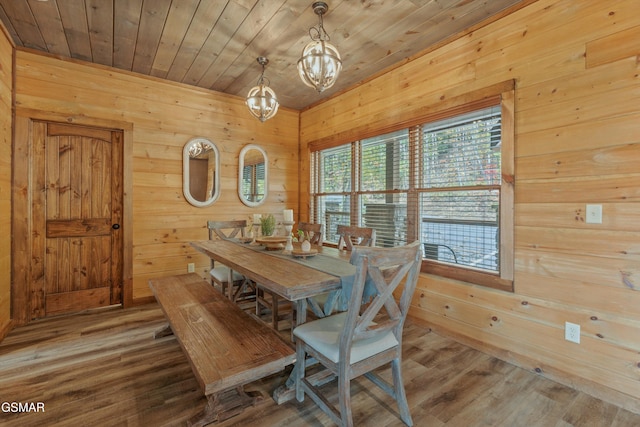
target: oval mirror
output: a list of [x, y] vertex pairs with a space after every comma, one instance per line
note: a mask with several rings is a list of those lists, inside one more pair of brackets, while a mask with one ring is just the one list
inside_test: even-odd
[[245, 146], [241, 151], [239, 158], [239, 183], [238, 188], [240, 200], [247, 206], [257, 206], [264, 202], [267, 196], [268, 186], [268, 164], [266, 152], [260, 147], [253, 144]]
[[204, 207], [213, 203], [219, 197], [219, 177], [220, 161], [218, 149], [210, 140], [202, 137], [198, 137], [190, 140], [185, 144], [183, 151], [183, 192], [185, 197], [190, 204], [199, 207]]

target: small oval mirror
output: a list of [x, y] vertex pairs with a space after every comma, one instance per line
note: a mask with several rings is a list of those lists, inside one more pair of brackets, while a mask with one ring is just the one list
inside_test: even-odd
[[185, 197], [190, 204], [199, 207], [204, 207], [213, 203], [219, 196], [219, 168], [220, 161], [218, 149], [210, 140], [202, 137], [197, 137], [188, 141], [185, 145], [183, 151], [183, 192]]
[[247, 206], [257, 206], [264, 202], [267, 196], [268, 188], [268, 162], [266, 152], [259, 146], [250, 143], [241, 150], [239, 158], [239, 183], [238, 188], [240, 200]]

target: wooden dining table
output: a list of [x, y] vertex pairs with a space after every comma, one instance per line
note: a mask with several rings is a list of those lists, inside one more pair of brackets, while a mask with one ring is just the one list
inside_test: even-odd
[[[268, 251], [261, 247], [253, 247], [248, 243], [231, 240], [208, 240], [191, 242], [192, 247], [208, 256], [215, 261], [223, 264], [281, 297], [295, 304], [296, 319], [293, 324], [303, 324], [306, 320], [308, 303], [317, 308], [313, 297], [334, 291], [340, 291], [342, 287], [341, 275], [344, 275], [345, 268], [349, 261], [350, 253], [329, 247], [313, 247], [318, 254], [324, 257], [331, 257], [336, 268], [336, 274], [306, 265], [305, 258], [300, 258], [285, 254]], [[296, 365], [285, 385], [275, 390], [273, 396], [278, 404], [288, 401], [295, 397], [295, 391], [293, 381], [293, 376], [300, 363], [296, 360]], [[315, 308], [314, 311], [319, 315], [324, 315]]]

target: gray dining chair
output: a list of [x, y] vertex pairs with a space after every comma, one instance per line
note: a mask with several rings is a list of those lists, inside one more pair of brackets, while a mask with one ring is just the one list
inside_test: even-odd
[[[401, 420], [410, 427], [412, 422], [404, 388], [401, 368], [402, 358], [402, 333], [411, 300], [417, 284], [422, 256], [420, 244], [417, 240], [409, 245], [390, 248], [354, 247], [350, 261], [357, 269], [347, 311], [305, 323], [295, 328], [293, 332], [296, 342], [296, 371], [295, 376], [296, 398], [301, 403], [306, 393], [338, 426], [353, 426], [350, 386], [353, 379], [364, 376], [396, 400]], [[316, 360], [338, 379], [338, 408], [331, 404], [329, 398], [305, 375], [307, 355]], [[369, 304], [361, 305], [366, 280], [373, 281], [378, 293]], [[391, 364], [393, 384], [389, 383], [373, 371], [379, 367]], [[394, 291], [400, 287], [404, 288], [398, 302], [395, 298]]]

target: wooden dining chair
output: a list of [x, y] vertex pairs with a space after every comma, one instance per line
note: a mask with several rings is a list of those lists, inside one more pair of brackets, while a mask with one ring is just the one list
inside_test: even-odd
[[304, 239], [308, 240], [310, 244], [320, 246], [323, 244], [323, 224], [319, 223], [315, 224], [314, 223], [300, 222], [298, 225], [298, 229], [304, 233]]
[[[264, 318], [266, 313], [270, 316], [267, 319], [275, 330], [280, 330], [280, 325], [282, 321], [290, 321], [291, 327], [293, 328], [295, 317], [294, 305], [290, 302], [280, 298], [274, 293], [267, 290], [258, 284], [256, 290], [256, 316]], [[300, 222], [297, 229], [303, 231], [305, 239], [313, 245], [321, 246], [323, 242], [323, 224], [316, 224], [304, 222]]]
[[[255, 298], [255, 290], [253, 284], [242, 275], [235, 271], [231, 271], [232, 277], [231, 289], [229, 291], [229, 277], [230, 269], [225, 265], [219, 263], [215, 264], [211, 259], [210, 277], [211, 275], [212, 285], [219, 287], [224, 295], [231, 295], [231, 299], [235, 302], [239, 303], [243, 303], [250, 299], [252, 302]], [[246, 220], [229, 220], [227, 221], [207, 221], [207, 226], [209, 234], [209, 240], [220, 239], [244, 238], [247, 225]]]
[[[353, 226], [337, 225], [337, 235], [339, 236], [338, 245], [338, 249], [343, 249], [351, 252], [355, 246], [361, 246], [370, 247], [375, 246], [376, 233], [375, 229], [362, 227]], [[326, 303], [330, 294], [326, 293], [315, 296], [314, 299], [318, 307], [315, 308], [323, 312], [327, 315], [331, 314], [331, 310], [327, 308]]]
[[354, 246], [375, 246], [376, 236], [376, 232], [374, 228], [341, 225], [337, 225], [338, 245], [338, 249], [344, 249], [348, 251], [352, 251]]
[[[363, 375], [397, 401], [400, 417], [405, 424], [411, 427], [412, 421], [406, 397], [401, 370], [402, 356], [402, 332], [413, 294], [417, 284], [422, 256], [420, 242], [416, 241], [408, 245], [390, 248], [354, 247], [350, 261], [357, 269], [347, 311], [305, 323], [295, 328], [293, 332], [296, 342], [296, 367], [295, 380], [297, 401], [302, 402], [306, 393], [338, 426], [353, 426], [350, 389], [351, 380]], [[338, 407], [332, 405], [310, 378], [305, 377], [307, 355], [318, 361], [338, 380]], [[361, 301], [367, 279], [376, 287], [377, 293], [371, 303], [362, 306]], [[393, 384], [389, 383], [372, 371], [390, 362]], [[400, 286], [404, 287], [399, 302], [394, 297], [394, 291]]]

